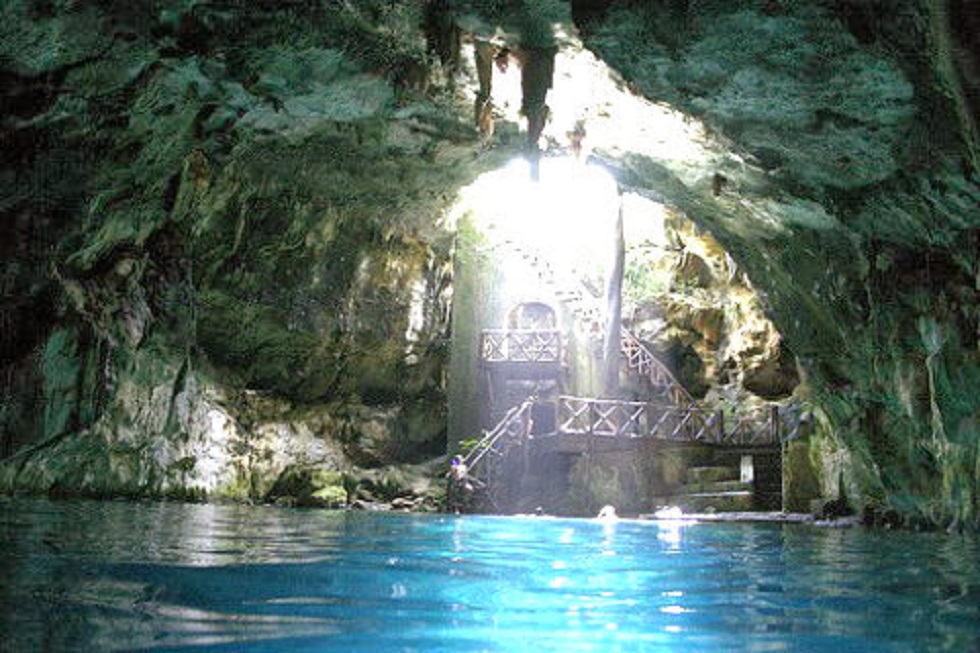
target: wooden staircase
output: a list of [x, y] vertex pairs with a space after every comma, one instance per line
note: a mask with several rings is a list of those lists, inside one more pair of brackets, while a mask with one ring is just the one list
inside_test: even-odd
[[[559, 277], [548, 261], [537, 252], [514, 240], [505, 240], [504, 246], [521, 256], [543, 283], [552, 288], [552, 292], [578, 321], [586, 333], [601, 340], [606, 328], [600, 303], [599, 291], [584, 281], [581, 277], [570, 275]], [[628, 370], [640, 376], [647, 383], [652, 396], [678, 407], [694, 406], [695, 400], [657, 357], [653, 355], [633, 333], [622, 326], [620, 338], [620, 350]]]
[[[630, 441], [657, 439], [716, 452], [720, 459], [689, 466], [683, 486], [669, 496], [658, 497], [655, 503], [679, 507], [686, 511], [739, 511], [780, 508], [781, 498], [781, 474], [780, 441], [796, 437], [799, 425], [795, 415], [782, 414], [773, 408], [758, 414], [748, 412], [729, 414], [704, 409], [629, 329], [621, 328], [620, 349], [625, 367], [646, 381], [652, 401], [644, 402], [554, 396], [553, 388], [537, 399], [538, 390], [526, 390], [530, 396], [519, 397], [507, 392], [492, 401], [490, 414], [497, 422], [466, 456], [465, 463], [480, 495], [477, 502], [483, 509], [499, 512], [517, 504], [534, 442], [536, 455], [552, 453], [578, 453], [621, 450]], [[603, 339], [605, 328], [600, 293], [572, 273], [560, 278], [542, 256], [520, 243], [508, 239], [501, 244], [524, 260], [576, 320], [576, 328], [590, 337]], [[560, 360], [561, 341], [536, 333], [514, 334], [485, 332], [481, 348], [509, 362], [515, 350], [529, 363], [539, 363], [541, 355]], [[755, 462], [753, 474], [748, 479], [739, 464], [739, 456], [751, 456]], [[546, 434], [534, 428], [535, 417], [552, 430]], [[554, 406], [550, 419], [543, 421], [542, 408]]]
[[628, 369], [636, 373], [647, 381], [651, 390], [655, 395], [676, 406], [692, 406], [696, 403], [693, 398], [681, 384], [676, 380], [665, 366], [627, 329], [623, 326], [621, 336], [621, 351]]
[[[472, 447], [463, 460], [470, 487], [473, 494], [471, 498], [476, 507], [500, 512], [510, 501], [509, 493], [515, 488], [499, 481], [507, 473], [508, 459], [516, 452], [526, 464], [527, 442], [533, 428], [532, 413], [536, 398], [532, 396], [527, 398], [521, 403], [508, 409], [503, 418]], [[517, 473], [522, 474], [524, 470], [520, 469]]]

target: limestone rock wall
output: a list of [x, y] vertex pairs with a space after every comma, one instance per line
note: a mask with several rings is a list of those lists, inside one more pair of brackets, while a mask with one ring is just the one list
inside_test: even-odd
[[707, 406], [747, 411], [766, 403], [790, 399], [800, 381], [794, 356], [785, 346], [781, 334], [767, 317], [758, 292], [744, 272], [711, 234], [678, 211], [661, 204], [628, 197], [624, 203], [627, 239], [625, 282], [624, 324], [667, 364], [683, 385]]
[[413, 7], [379, 3], [225, 3], [160, 1], [55, 3], [14, 0], [0, 8], [0, 82], [3, 197], [0, 201], [3, 297], [0, 433], [4, 458], [0, 488], [61, 494], [262, 498], [285, 468], [304, 464], [340, 470], [415, 461], [443, 453], [445, 445], [445, 375], [451, 294], [452, 233], [439, 225], [455, 188], [470, 179], [472, 129], [455, 117], [453, 93], [423, 95], [428, 63]]
[[765, 309], [800, 364], [804, 383], [795, 394], [809, 405], [814, 425], [808, 441], [794, 445], [795, 478], [817, 479], [825, 499], [836, 498], [841, 486], [854, 508], [919, 524], [976, 525], [980, 508], [980, 434], [977, 429], [977, 277], [978, 180], [976, 127], [977, 53], [968, 3], [904, 1], [889, 3], [844, 0], [805, 2], [786, 1], [613, 3], [597, 15], [591, 11], [586, 40], [637, 92], [702, 120], [732, 153], [703, 170], [700, 181], [667, 157], [637, 156], [627, 163], [638, 187], [661, 194], [719, 240], [761, 293]]

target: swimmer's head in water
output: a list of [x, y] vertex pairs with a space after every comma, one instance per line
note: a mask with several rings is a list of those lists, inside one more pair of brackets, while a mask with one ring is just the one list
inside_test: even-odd
[[597, 516], [598, 519], [613, 519], [617, 518], [616, 510], [615, 510], [614, 506], [606, 504], [600, 511]]

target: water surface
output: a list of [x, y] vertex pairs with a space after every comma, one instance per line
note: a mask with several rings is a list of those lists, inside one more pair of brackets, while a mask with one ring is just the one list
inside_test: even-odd
[[0, 650], [455, 651], [980, 651], [980, 541], [970, 537], [817, 528], [800, 525], [718, 524], [660, 524], [652, 522], [328, 512], [261, 507], [74, 501], [0, 500], [0, 574]]

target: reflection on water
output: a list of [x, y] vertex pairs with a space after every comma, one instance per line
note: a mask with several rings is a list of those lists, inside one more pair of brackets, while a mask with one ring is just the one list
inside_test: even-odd
[[820, 529], [796, 525], [734, 525], [527, 518], [421, 516], [290, 510], [263, 507], [0, 500], [0, 535], [3, 547], [0, 592], [0, 650], [27, 650], [538, 651], [859, 651], [980, 650], [980, 545], [976, 538]]

